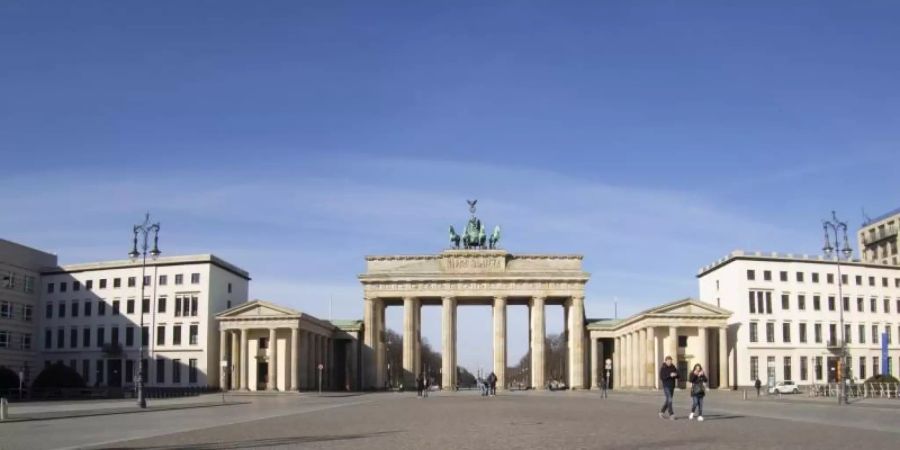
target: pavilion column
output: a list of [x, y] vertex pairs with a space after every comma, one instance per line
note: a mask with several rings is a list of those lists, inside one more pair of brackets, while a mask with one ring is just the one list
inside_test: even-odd
[[248, 365], [248, 329], [241, 329], [240, 333], [240, 356], [241, 360], [240, 367], [240, 374], [239, 376], [242, 390], [249, 390], [248, 383], [249, 374]]
[[647, 355], [644, 360], [645, 367], [647, 367], [647, 371], [646, 386], [658, 389], [658, 370], [657, 361], [658, 359], [656, 345], [656, 335], [654, 327], [649, 327], [646, 329], [647, 337]]
[[292, 327], [291, 330], [290, 349], [291, 347], [290, 356], [290, 364], [288, 368], [290, 372], [290, 383], [288, 389], [291, 391], [298, 391], [298, 377], [299, 363], [298, 359], [299, 347], [299, 331], [297, 327]]
[[590, 368], [591, 366], [590, 375], [590, 389], [597, 389], [599, 386], [598, 367], [599, 369], [598, 360], [599, 359], [598, 352], [598, 339], [591, 337], [590, 340]]
[[678, 358], [677, 352], [678, 348], [678, 327], [669, 326], [669, 335], [668, 348], [665, 356], [670, 356], [677, 368]]
[[570, 368], [569, 366], [570, 389], [585, 389], [585, 384], [584, 380], [585, 366], [584, 362], [585, 354], [584, 346], [585, 342], [584, 307], [584, 297], [576, 296], [571, 298], [570, 302], [569, 319], [569, 354]]
[[227, 362], [229, 358], [228, 350], [227, 346], [228, 342], [228, 332], [220, 328], [219, 349], [219, 357], [216, 363], [219, 368], [219, 386], [221, 390], [226, 390], [228, 385], [227, 371], [226, 369], [230, 367], [230, 364], [223, 368], [221, 362], [223, 361]]
[[231, 351], [230, 370], [230, 386], [231, 390], [236, 390], [240, 389], [240, 355], [239, 336], [237, 330], [233, 330], [228, 333]]
[[493, 312], [493, 371], [497, 378], [497, 386], [498, 390], [506, 390], [506, 375], [505, 371], [507, 364], [507, 302], [505, 297], [498, 296], [494, 297]]
[[453, 390], [456, 385], [456, 309], [457, 303], [455, 298], [451, 297], [442, 297], [442, 389], [449, 390]]
[[[699, 363], [709, 375], [708, 358], [708, 329], [704, 326], [697, 327], [699, 342], [698, 357], [695, 359], [695, 363]], [[690, 366], [689, 371], [691, 370], [693, 365]]]
[[414, 310], [415, 314], [414, 319], [414, 339], [415, 337], [414, 346], [414, 359], [413, 364], [415, 378], [424, 373], [423, 372], [421, 353], [421, 318], [422, 304], [421, 300], [416, 300]]
[[626, 333], [621, 337], [622, 343], [622, 351], [620, 357], [620, 359], [622, 386], [627, 387], [631, 386], [630, 371], [631, 373], [630, 366], [630, 333]]
[[731, 386], [728, 370], [727, 332], [727, 327], [719, 327], [718, 332], [718, 389], [729, 389]]
[[[375, 319], [377, 334], [375, 340], [375, 355], [376, 383], [377, 389], [383, 389], [387, 387], [387, 383], [391, 380], [387, 380], [387, 364], [385, 336], [385, 313], [386, 305], [382, 299], [377, 299], [375, 306]], [[319, 361], [315, 361], [316, 366]]]
[[545, 389], [545, 319], [545, 297], [532, 297], [531, 313], [531, 363], [532, 387], [537, 390], [541, 390]]
[[633, 385], [636, 389], [642, 385], [641, 381], [640, 370], [641, 365], [640, 362], [640, 330], [637, 330], [632, 333], [632, 358], [631, 356], [633, 370], [632, 374]]
[[276, 328], [269, 328], [268, 349], [267, 347], [268, 359], [268, 369], [267, 390], [273, 391], [277, 389], [277, 372], [278, 368], [277, 361], [277, 347]]
[[405, 388], [410, 388], [415, 385], [416, 381], [415, 359], [416, 337], [415, 310], [417, 306], [417, 299], [412, 297], [403, 298], [404, 308], [402, 361], [403, 365], [403, 383]]
[[[362, 353], [362, 361], [364, 369], [364, 382], [363, 387], [376, 388], [380, 387], [377, 383], [377, 373], [375, 353], [377, 348], [376, 342], [377, 334], [375, 307], [375, 299], [367, 296], [364, 300], [364, 327]], [[305, 352], [304, 358], [308, 358], [308, 353]]]
[[621, 361], [622, 347], [623, 345], [621, 336], [614, 338], [613, 361], [613, 388], [620, 388], [622, 385], [622, 376]]
[[638, 386], [641, 387], [647, 386], [647, 377], [648, 339], [646, 328], [642, 328], [638, 332]]

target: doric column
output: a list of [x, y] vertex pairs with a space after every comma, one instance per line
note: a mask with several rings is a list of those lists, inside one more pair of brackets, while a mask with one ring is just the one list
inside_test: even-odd
[[456, 325], [455, 321], [456, 317], [456, 299], [452, 297], [442, 297], [442, 389], [451, 390], [455, 388], [456, 380], [456, 367], [455, 363], [456, 359]]
[[581, 389], [585, 388], [584, 377], [584, 357], [585, 353], [584, 349], [585, 337], [584, 312], [584, 297], [579, 296], [571, 297], [570, 303], [569, 318], [569, 357], [570, 365], [569, 376], [571, 389]]
[[233, 330], [228, 333], [231, 351], [230, 368], [230, 387], [232, 390], [236, 390], [240, 389], [240, 348], [238, 331]]
[[657, 354], [655, 328], [649, 326], [646, 330], [647, 338], [647, 354], [644, 360], [644, 363], [647, 368], [646, 383], [647, 387], [653, 387], [658, 389], [657, 381], [658, 377], [658, 369], [657, 362], [658, 358]]
[[404, 307], [402, 361], [403, 367], [402, 378], [405, 389], [411, 389], [415, 384], [416, 375], [415, 366], [415, 336], [416, 332], [415, 321], [416, 298], [406, 296], [403, 300]]
[[598, 339], [592, 337], [590, 340], [590, 363], [591, 367], [590, 376], [590, 389], [597, 389], [599, 386], [598, 370], [602, 362], [597, 361], [603, 356], [598, 355]]
[[416, 300], [414, 309], [415, 313], [414, 322], [415, 330], [414, 334], [415, 338], [414, 343], [414, 373], [416, 377], [423, 372], [421, 353], [421, 318], [422, 304], [421, 300]]
[[647, 379], [647, 361], [648, 355], [647, 336], [647, 332], [646, 328], [643, 328], [638, 331], [638, 386], [643, 387], [648, 385], [646, 383]]
[[533, 297], [531, 303], [532, 303], [531, 314], [531, 334], [532, 338], [531, 347], [531, 359], [532, 387], [537, 390], [545, 390], [545, 320], [544, 316], [545, 310], [545, 297]]
[[[695, 363], [699, 363], [707, 373], [709, 373], [708, 360], [708, 338], [707, 327], [703, 326], [697, 327], [699, 342], [699, 347], [697, 352], [698, 356], [695, 360]], [[694, 364], [690, 364], [689, 370], [691, 370]]]
[[678, 328], [673, 326], [669, 326], [669, 344], [664, 358], [669, 355], [672, 359], [677, 368], [678, 358], [677, 352], [678, 350]]
[[[385, 311], [386, 305], [382, 299], [375, 299], [375, 321], [377, 333], [375, 340], [375, 355], [376, 385], [378, 389], [384, 389], [387, 385], [387, 364], [385, 334]], [[316, 360], [316, 365], [320, 362]]]
[[299, 386], [298, 383], [298, 373], [300, 365], [298, 360], [299, 344], [299, 331], [297, 327], [292, 327], [291, 330], [290, 349], [291, 347], [290, 356], [290, 363], [289, 367], [290, 375], [290, 384], [288, 389], [291, 391], [297, 391]]
[[277, 360], [277, 347], [276, 328], [269, 328], [268, 349], [267, 348], [268, 358], [268, 371], [267, 390], [277, 390], [277, 373], [278, 369]]
[[[375, 320], [376, 316], [375, 311], [375, 299], [367, 296], [364, 300], [364, 322], [363, 345], [361, 349], [362, 353], [362, 361], [364, 369], [363, 378], [364, 376], [363, 387], [374, 388], [380, 388], [376, 381], [376, 362], [375, 353], [377, 348], [376, 341], [378, 334]], [[306, 356], [309, 353], [304, 352]]]
[[507, 327], [506, 323], [507, 317], [507, 305], [506, 298], [501, 296], [494, 297], [493, 308], [493, 370], [497, 378], [497, 386], [498, 390], [505, 390], [506, 386], [506, 376], [505, 371], [507, 364]]
[[248, 380], [249, 376], [248, 361], [248, 329], [241, 329], [240, 344], [240, 355], [241, 359], [240, 368], [240, 374], [239, 376], [242, 390], [249, 390]]
[[727, 327], [720, 327], [718, 330], [718, 375], [717, 374], [718, 382], [718, 388], [722, 389], [726, 389], [730, 388], [730, 377], [728, 371], [728, 365], [727, 332]]
[[621, 382], [621, 387], [626, 387], [630, 386], [630, 367], [629, 360], [630, 346], [629, 333], [626, 333], [621, 336], [621, 351], [619, 357], [620, 362]]
[[631, 386], [635, 388], [639, 386], [638, 380], [639, 380], [638, 372], [639, 364], [639, 337], [638, 332], [634, 331], [629, 334], [630, 346], [630, 354], [629, 358], [630, 366], [630, 376]]

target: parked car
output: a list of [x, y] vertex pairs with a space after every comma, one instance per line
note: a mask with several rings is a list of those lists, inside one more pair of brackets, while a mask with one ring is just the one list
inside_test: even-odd
[[773, 386], [769, 388], [769, 394], [800, 394], [799, 386], [795, 382], [791, 381], [784, 381], [777, 383]]

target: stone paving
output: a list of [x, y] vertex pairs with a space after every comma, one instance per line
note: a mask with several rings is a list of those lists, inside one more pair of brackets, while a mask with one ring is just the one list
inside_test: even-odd
[[95, 446], [99, 448], [162, 449], [183, 448], [216, 449], [270, 448], [357, 449], [608, 448], [862, 448], [897, 448], [900, 441], [900, 402], [872, 402], [840, 407], [829, 401], [810, 401], [798, 398], [766, 398], [743, 401], [733, 393], [712, 392], [707, 402], [706, 422], [686, 421], [689, 397], [676, 394], [677, 421], [658, 419], [659, 393], [616, 393], [603, 400], [595, 393], [548, 393], [514, 392], [487, 399], [471, 393], [437, 394], [423, 400], [409, 394], [379, 394], [319, 397], [312, 396], [240, 397], [251, 403], [213, 408], [0, 424], [0, 450]]

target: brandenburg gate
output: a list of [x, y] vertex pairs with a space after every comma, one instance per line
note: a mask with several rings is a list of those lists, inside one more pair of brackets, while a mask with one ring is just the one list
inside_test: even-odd
[[531, 351], [530, 384], [535, 389], [543, 389], [545, 385], [545, 307], [549, 305], [563, 305], [568, 340], [569, 386], [575, 389], [587, 388], [588, 373], [585, 366], [586, 350], [584, 290], [590, 275], [582, 270], [582, 255], [515, 255], [496, 248], [499, 240], [499, 227], [488, 237], [480, 220], [475, 217], [474, 201], [469, 203], [472, 215], [462, 236], [450, 228], [451, 249], [433, 255], [394, 255], [366, 257], [366, 272], [358, 276], [363, 286], [365, 300], [362, 353], [364, 372], [363, 388], [382, 389], [386, 383], [385, 309], [391, 306], [403, 306], [403, 366], [404, 384], [413, 385], [417, 374], [422, 374], [421, 351], [421, 307], [431, 305], [442, 306], [442, 388], [451, 389], [456, 386], [457, 364], [457, 307], [468, 305], [488, 305], [492, 307], [493, 341], [493, 370], [498, 379], [498, 389], [506, 389], [507, 345], [507, 306], [523, 305], [528, 307]]

